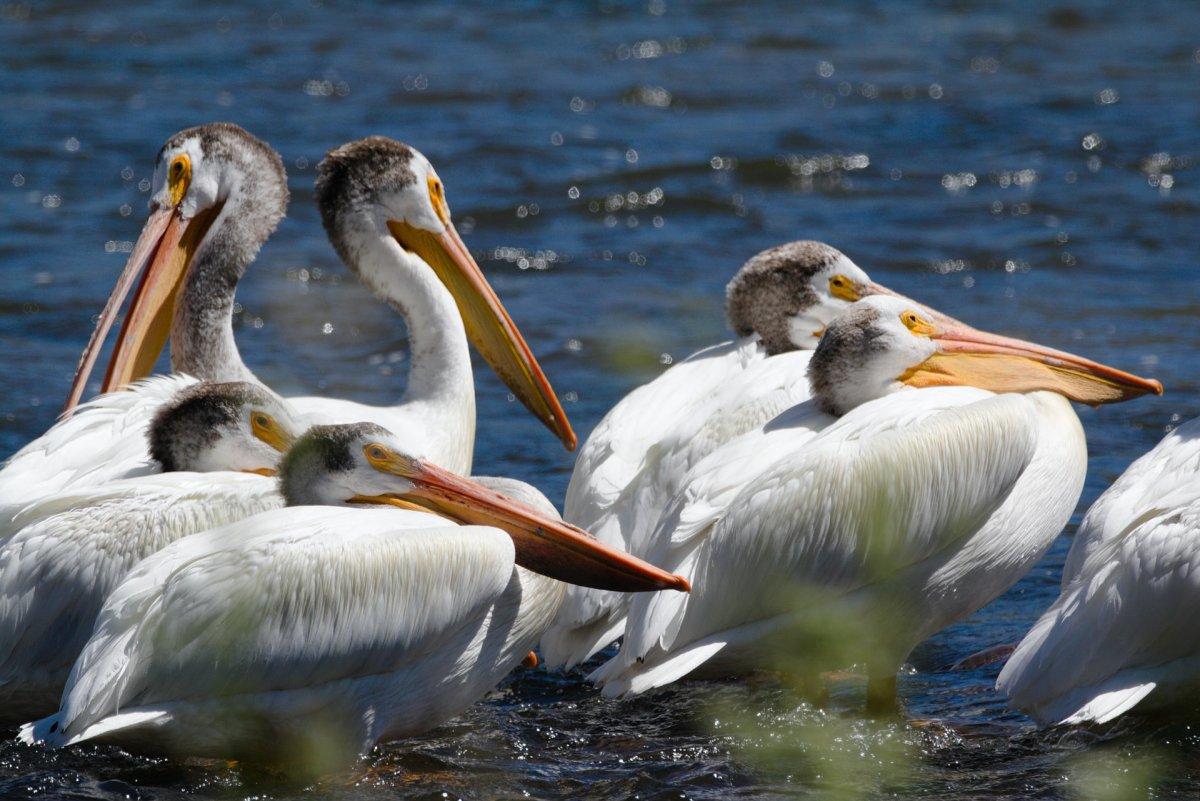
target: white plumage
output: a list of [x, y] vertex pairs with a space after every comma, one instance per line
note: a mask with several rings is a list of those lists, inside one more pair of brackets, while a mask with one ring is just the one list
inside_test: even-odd
[[92, 635], [71, 671], [58, 713], [23, 727], [21, 737], [57, 747], [99, 738], [140, 750], [297, 763], [322, 769], [366, 750], [377, 741], [429, 730], [477, 700], [528, 655], [561, 603], [564, 578], [627, 590], [685, 588], [687, 582], [619, 553], [606, 550], [561, 521], [550, 502], [533, 488], [510, 479], [469, 480], [400, 451], [399, 438], [373, 423], [313, 427], [295, 442], [280, 466], [279, 489], [288, 506], [178, 540], [137, 564], [107, 598]]
[[13, 522], [18, 532], [0, 547], [0, 721], [17, 724], [55, 711], [70, 668], [89, 637], [104, 599], [135, 563], [178, 539], [282, 505], [274, 479], [252, 474], [227, 472], [209, 473], [178, 472], [112, 481], [102, 486], [52, 495], [24, 509]]
[[[733, 674], [759, 667], [799, 621], [820, 619], [824, 604], [848, 605], [868, 620], [895, 627], [892, 646], [858, 654], [873, 675], [892, 675], [915, 644], [1000, 595], [1038, 560], [1070, 516], [1081, 488], [1087, 459], [1082, 430], [1064, 398], [1046, 393], [995, 396], [980, 390], [946, 388], [908, 391], [861, 406], [813, 437], [792, 436], [793, 450], [741, 480], [741, 488], [726, 502], [697, 498], [690, 503], [708, 505], [708, 524], [670, 537], [670, 560], [663, 565], [692, 579], [694, 590], [685, 598], [662, 597], [635, 601], [621, 652], [594, 674], [607, 696], [637, 693], [668, 683], [702, 667], [704, 673]], [[811, 602], [801, 611], [791, 605], [800, 592]]]
[[[695, 466], [653, 531], [645, 554], [652, 562], [693, 582], [690, 595], [639, 596], [630, 610], [621, 651], [591, 675], [608, 696], [643, 692], [691, 674], [728, 675], [770, 667], [792, 652], [794, 669], [819, 672], [860, 660], [868, 665], [870, 704], [890, 703], [895, 672], [917, 643], [997, 597], [1034, 565], [1068, 519], [1082, 490], [1087, 452], [1081, 426], [1063, 395], [1038, 390], [1052, 388], [1080, 401], [1111, 402], [1162, 389], [1160, 385], [1075, 356], [971, 329], [896, 297], [869, 297], [857, 303], [830, 324], [808, 364], [814, 397], [711, 453]], [[835, 654], [811, 653], [812, 633], [840, 644]], [[840, 630], [851, 619], [856, 631]]]
[[139, 564], [107, 600], [93, 636], [73, 670], [60, 712], [26, 728], [22, 736], [58, 745], [106, 737], [139, 748], [242, 758], [273, 758], [342, 749], [361, 753], [378, 740], [424, 731], [464, 710], [524, 658], [559, 605], [561, 584], [515, 567], [512, 540], [503, 532], [488, 527], [460, 526], [424, 513], [382, 509], [297, 507], [272, 511], [177, 542]]
[[1191, 611], [1200, 595], [1200, 442], [1200, 421], [1193, 420], [1167, 435], [1156, 447], [1136, 461], [1089, 509], [1077, 533], [1064, 568], [1061, 593], [1019, 644], [998, 678], [997, 687], [1007, 694], [1012, 705], [1025, 711], [1043, 725], [1108, 721], [1136, 707], [1164, 707], [1200, 686], [1200, 619]]
[[[790, 394], [808, 394], [803, 376], [809, 352], [783, 354], [768, 359], [754, 336], [702, 350], [626, 396], [607, 414], [585, 443], [574, 469], [564, 505], [565, 517], [606, 543], [644, 557], [644, 531], [649, 531], [691, 464], [718, 445], [787, 407]], [[561, 612], [540, 646], [549, 667], [569, 667], [582, 662], [621, 635], [628, 605], [627, 595], [571, 585], [568, 589]], [[740, 380], [742, 373], [765, 373], [779, 393], [759, 398], [749, 394], [766, 383]], [[769, 363], [779, 370], [762, 369]]]
[[1182, 424], [1164, 437], [1156, 446], [1131, 464], [1126, 470], [1088, 509], [1074, 538], [1065, 563], [1061, 582], [1064, 589], [1077, 577], [1100, 566], [1093, 563], [1092, 556], [1110, 542], [1123, 537], [1147, 520], [1184, 506], [1200, 495], [1197, 479], [1200, 475], [1200, 418]]
[[123, 390], [101, 395], [76, 409], [74, 413], [22, 448], [7, 460], [0, 472], [0, 538], [13, 533], [12, 519], [26, 505], [50, 494], [96, 486], [112, 480], [156, 473], [161, 469], [148, 454], [146, 439], [147, 430], [157, 410], [179, 391], [197, 382], [186, 374], [149, 377]]
[[[739, 271], [727, 290], [730, 327], [746, 336], [699, 351], [624, 397], [593, 430], [578, 456], [564, 504], [564, 518], [596, 535], [602, 542], [648, 558], [649, 538], [663, 509], [680, 488], [689, 470], [701, 459], [740, 434], [752, 430], [810, 395], [805, 375], [812, 350], [825, 324], [848, 306], [851, 299], [883, 290], [845, 255], [822, 243], [802, 241], [786, 244], [758, 254]], [[571, 667], [587, 659], [621, 635], [630, 597], [571, 585], [558, 617], [540, 645], [548, 667]]]
[[265, 389], [244, 382], [211, 383], [190, 383], [159, 402], [148, 431], [137, 432], [146, 474], [52, 493], [25, 507], [10, 520], [12, 535], [0, 541], [0, 721], [19, 723], [55, 710], [70, 668], [88, 638], [103, 600], [134, 564], [178, 538], [283, 505], [274, 480], [260, 473], [273, 470], [283, 449], [294, 439], [294, 422], [287, 407]]

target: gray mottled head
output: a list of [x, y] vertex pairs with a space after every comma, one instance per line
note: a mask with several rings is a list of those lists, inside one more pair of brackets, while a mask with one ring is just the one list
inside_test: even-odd
[[239, 126], [228, 123], [209, 123], [180, 131], [170, 137], [159, 151], [153, 183], [152, 205], [171, 205], [171, 172], [182, 158], [190, 176], [179, 204], [181, 215], [185, 220], [219, 204], [235, 213], [223, 214], [223, 226], [214, 226], [214, 233], [223, 228], [233, 232], [222, 247], [227, 250], [231, 245], [249, 262], [285, 215], [289, 197], [286, 174], [281, 158], [274, 149]]
[[311, 505], [345, 505], [356, 495], [368, 495], [391, 490], [393, 482], [383, 489], [377, 487], [384, 480], [365, 458], [365, 449], [369, 444], [379, 443], [400, 452], [393, 434], [379, 425], [363, 422], [347, 424], [313, 426], [295, 442], [282, 461], [279, 472], [281, 492], [288, 506]]
[[[198, 333], [172, 338], [172, 363], [176, 370], [216, 380], [233, 380], [247, 377], [230, 335], [211, 333], [216, 321], [226, 327], [238, 281], [285, 214], [289, 196], [285, 170], [278, 152], [240, 127], [229, 123], [211, 123], [180, 131], [168, 139], [158, 154], [150, 207], [166, 207], [175, 202], [172, 187], [187, 187], [177, 204], [184, 224], [198, 215], [217, 213], [193, 256], [177, 306], [173, 331]], [[181, 183], [175, 173], [185, 170], [190, 177]]]
[[200, 382], [182, 390], [156, 413], [148, 431], [150, 455], [161, 464], [164, 472], [186, 471], [207, 472], [226, 470], [272, 472], [282, 455], [295, 438], [299, 425], [282, 399], [260, 386], [244, 382], [211, 383]]
[[726, 312], [730, 327], [739, 337], [757, 334], [769, 354], [773, 355], [799, 349], [811, 349], [815, 346], [825, 325], [853, 302], [875, 291], [874, 286], [864, 272], [838, 250], [821, 242], [803, 240], [785, 244], [763, 251], [747, 261], [727, 286]]
[[374, 230], [385, 233], [387, 220], [403, 221], [417, 228], [435, 232], [442, 231], [449, 216], [440, 179], [424, 155], [404, 143], [382, 136], [372, 136], [340, 146], [329, 152], [318, 167], [315, 194], [326, 232], [342, 260], [353, 269], [357, 269], [358, 258], [354, 252], [354, 233]]
[[854, 304], [828, 325], [809, 363], [808, 374], [813, 393], [823, 410], [831, 414], [841, 415], [861, 404], [881, 397], [901, 387], [899, 380], [906, 371], [922, 363], [936, 351], [933, 340], [910, 329], [914, 313], [922, 321], [926, 319], [925, 310], [905, 299], [878, 295], [866, 298]]

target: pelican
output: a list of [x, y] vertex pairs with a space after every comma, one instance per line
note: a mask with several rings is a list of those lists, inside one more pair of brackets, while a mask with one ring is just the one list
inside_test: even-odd
[[59, 712], [23, 728], [22, 738], [60, 746], [101, 739], [141, 750], [254, 760], [303, 759], [331, 748], [362, 754], [378, 741], [426, 731], [466, 709], [528, 655], [560, 603], [563, 581], [581, 581], [621, 591], [687, 589], [687, 582], [601, 544], [554, 517], [403, 452], [401, 439], [371, 423], [314, 427], [297, 441], [280, 466], [280, 487], [289, 506], [181, 540], [140, 562], [111, 594], [68, 682]]
[[[895, 705], [895, 673], [916, 644], [996, 598], [1034, 565], [1070, 517], [1081, 491], [1086, 467], [1086, 440], [1068, 399], [1098, 405], [1161, 390], [1160, 384], [1070, 355], [937, 319], [903, 298], [875, 296], [861, 300], [828, 327], [810, 362], [813, 399], [788, 411], [751, 440], [752, 459], [739, 439], [707, 458], [716, 463], [731, 449], [724, 481], [708, 481], [709, 497], [696, 495], [654, 535], [666, 552], [662, 564], [692, 580], [696, 590], [681, 602], [666, 598], [634, 601], [620, 652], [591, 675], [607, 696], [637, 694], [689, 675], [731, 675], [774, 665], [770, 657], [781, 650], [805, 659], [814, 672], [843, 664], [823, 665], [803, 632], [833, 637], [839, 659], [867, 664], [869, 708], [877, 711]], [[863, 629], [828, 631], [851, 620]]]
[[[744, 263], [726, 289], [726, 319], [739, 339], [702, 349], [623, 398], [597, 425], [580, 451], [563, 506], [566, 519], [594, 533], [601, 541], [645, 557], [648, 539], [663, 508], [675, 494], [688, 470], [707, 454], [810, 396], [805, 374], [812, 353], [827, 323], [863, 296], [894, 293], [869, 279], [866, 273], [840, 251], [819, 241], [796, 241], [765, 250]], [[557, 619], [540, 645], [546, 666], [568, 668], [585, 661], [621, 634], [629, 601], [626, 596], [571, 586]]]
[[532, 353], [453, 226], [441, 179], [424, 155], [401, 142], [374, 135], [332, 150], [318, 168], [317, 199], [326, 231], [340, 257], [375, 293], [400, 310], [409, 323], [411, 360], [405, 395], [398, 407], [378, 408], [336, 399], [298, 398], [288, 401], [315, 422], [370, 421], [405, 437], [406, 451], [465, 476], [470, 473], [475, 431], [475, 398], [467, 338], [523, 404], [572, 451], [577, 439], [555, 394]]
[[1008, 696], [1011, 705], [1026, 712], [1043, 725], [1109, 722], [1134, 708], [1159, 709], [1193, 697], [1200, 688], [1200, 627], [1191, 611], [1200, 593], [1200, 418], [1175, 428], [1153, 449], [1134, 462], [1088, 510], [1076, 534], [1064, 568], [1060, 595], [1021, 641], [998, 677], [997, 688]]
[[[184, 130], [169, 139], [159, 154], [148, 220], [84, 350], [66, 407], [73, 410], [124, 298], [144, 272], [127, 312], [100, 391], [106, 392], [15, 454], [0, 473], [0, 510], [9, 515], [40, 495], [126, 476], [144, 464], [143, 437], [155, 409], [179, 387], [196, 379], [259, 382], [242, 360], [231, 330], [236, 283], [284, 214], [287, 198], [286, 175], [276, 152], [237, 126], [217, 123]], [[440, 179], [424, 155], [393, 140], [375, 137], [332, 150], [318, 170], [318, 200], [329, 236], [348, 264], [379, 296], [407, 316], [413, 353], [405, 393], [396, 406], [378, 408], [336, 399], [296, 398], [288, 402], [309, 423], [367, 419], [384, 424], [411, 440], [411, 451], [456, 472], [469, 473], [474, 437], [475, 409], [467, 336], [512, 389], [571, 448], [575, 435], [537, 362], [455, 230]], [[172, 375], [135, 384], [126, 392], [111, 392], [149, 374], [170, 331]]]
[[[234, 290], [243, 273], [284, 215], [289, 195], [282, 161], [273, 149], [234, 124], [214, 123], [180, 131], [166, 141], [158, 155], [148, 218], [80, 360], [61, 421], [13, 455], [0, 472], [0, 524], [10, 520], [26, 503], [46, 495], [140, 475], [155, 468], [145, 449], [146, 432], [157, 410], [180, 390], [198, 380], [258, 382], [239, 356], [232, 329]], [[101, 388], [104, 394], [76, 409], [99, 352], [123, 301], [144, 271]], [[118, 392], [111, 391], [149, 374], [169, 332], [173, 335], [171, 353], [174, 374], [139, 381]]]
[[103, 601], [133, 565], [146, 556], [187, 535], [282, 506], [282, 500], [270, 475], [294, 436], [295, 423], [281, 400], [259, 386], [240, 382], [212, 384], [203, 382], [187, 387], [158, 411], [149, 431], [149, 452], [163, 473], [109, 482], [105, 485], [49, 495], [24, 509], [15, 518], [16, 533], [0, 546], [0, 723], [16, 724], [54, 712], [71, 667], [87, 640]]

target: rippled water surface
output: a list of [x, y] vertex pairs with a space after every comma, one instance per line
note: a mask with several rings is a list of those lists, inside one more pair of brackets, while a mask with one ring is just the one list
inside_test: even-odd
[[[526, 3], [465, 9], [453, 4], [184, 4], [0, 3], [0, 453], [8, 454], [51, 423], [91, 323], [140, 226], [157, 147], [175, 129], [219, 118], [241, 123], [282, 152], [290, 174], [292, 209], [240, 288], [239, 343], [257, 374], [281, 391], [321, 390], [380, 403], [401, 393], [406, 341], [402, 324], [348, 275], [327, 244], [310, 198], [315, 165], [330, 146], [374, 132], [396, 136], [422, 149], [438, 167], [462, 232], [546, 367], [581, 435], [624, 393], [699, 346], [724, 338], [721, 289], [746, 256], [785, 239], [817, 238], [838, 246], [878, 279], [980, 325], [1058, 345], [1164, 380], [1167, 395], [1081, 414], [1092, 458], [1081, 509], [1174, 423], [1198, 415], [1197, 138], [1200, 121], [1200, 10], [1190, 2], [679, 3]], [[221, 766], [137, 760], [111, 748], [58, 753], [0, 745], [0, 798], [222, 797], [463, 798], [521, 797], [682, 798], [871, 796], [962, 798], [1121, 797], [1135, 788], [1184, 797], [1200, 794], [1200, 737], [1190, 728], [1125, 723], [1101, 730], [1037, 733], [991, 690], [998, 666], [951, 672], [946, 666], [983, 647], [1016, 639], [1053, 596], [1069, 540], [1064, 535], [1037, 569], [996, 603], [918, 648], [900, 688], [912, 723], [867, 723], [851, 715], [862, 690], [851, 678], [835, 690], [831, 711], [815, 712], [774, 684], [686, 684], [627, 703], [603, 702], [574, 675], [522, 671], [469, 713], [426, 737], [377, 749], [358, 774], [303, 788]], [[572, 458], [482, 370], [476, 472], [518, 475], [561, 501]]]

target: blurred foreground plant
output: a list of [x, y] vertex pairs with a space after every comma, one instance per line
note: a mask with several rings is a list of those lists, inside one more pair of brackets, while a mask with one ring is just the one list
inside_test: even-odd
[[[798, 611], [793, 625], [761, 657], [763, 668], [777, 674], [780, 680], [769, 692], [764, 684], [731, 698], [727, 694], [709, 710], [716, 733], [732, 737], [741, 760], [769, 780], [812, 788], [821, 798], [840, 799], [875, 798], [910, 782], [915, 772], [925, 735], [898, 717], [874, 719], [861, 715], [860, 690], [866, 679], [860, 663], [876, 650], [888, 648], [898, 627], [904, 625], [899, 615], [872, 613], [839, 600], [827, 590], [808, 587], [791, 587], [777, 592], [771, 606]], [[850, 705], [844, 703], [846, 685], [854, 686]], [[844, 702], [828, 704], [831, 690]]]

